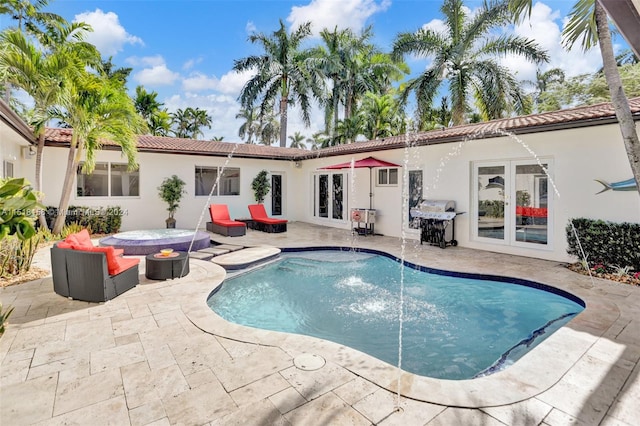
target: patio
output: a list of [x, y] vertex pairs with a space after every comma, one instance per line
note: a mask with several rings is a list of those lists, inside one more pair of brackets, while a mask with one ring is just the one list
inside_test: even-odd
[[[207, 308], [206, 297], [225, 277], [224, 269], [212, 263], [191, 259], [189, 276], [171, 281], [147, 281], [141, 264], [141, 285], [105, 304], [95, 304], [69, 300], [55, 294], [50, 276], [37, 281], [0, 289], [0, 302], [16, 307], [6, 332], [0, 340], [0, 419], [7, 424], [71, 424], [164, 425], [173, 424], [324, 425], [328, 424], [437, 425], [635, 425], [640, 417], [640, 288], [598, 279], [594, 283], [587, 277], [572, 272], [559, 263], [454, 247], [444, 250], [410, 241], [405, 244], [406, 260], [419, 264], [443, 269], [510, 276], [538, 281], [572, 292], [587, 302], [586, 310], [511, 367], [489, 377], [467, 381], [442, 381], [403, 373], [401, 388], [401, 412], [395, 412], [398, 369], [348, 348], [313, 338], [249, 329], [225, 322]], [[402, 248], [399, 239], [379, 236], [353, 236], [347, 231], [290, 221], [287, 233], [269, 234], [249, 229], [245, 236], [230, 238], [212, 234], [212, 238], [223, 243], [288, 247], [321, 245], [372, 248], [400, 256]], [[327, 363], [316, 371], [305, 371], [294, 366], [294, 359], [304, 352], [324, 357]], [[33, 265], [50, 269], [48, 249], [38, 251]]]

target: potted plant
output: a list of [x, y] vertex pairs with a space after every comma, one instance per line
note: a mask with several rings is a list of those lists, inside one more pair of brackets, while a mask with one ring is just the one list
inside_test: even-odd
[[186, 192], [183, 187], [187, 184], [176, 175], [172, 175], [171, 177], [165, 179], [158, 188], [160, 198], [168, 204], [168, 208], [169, 216], [166, 220], [166, 228], [175, 228], [176, 224], [174, 217], [175, 212], [179, 206], [179, 203], [182, 197]]
[[267, 178], [268, 172], [265, 170], [261, 170], [252, 181], [251, 187], [254, 192], [255, 200], [259, 203], [263, 203], [265, 197], [268, 193], [271, 186]]

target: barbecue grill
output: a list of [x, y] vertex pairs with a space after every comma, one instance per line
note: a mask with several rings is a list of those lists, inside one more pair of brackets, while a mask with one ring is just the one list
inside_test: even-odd
[[419, 220], [420, 228], [420, 244], [424, 242], [444, 248], [448, 245], [456, 246], [458, 241], [454, 239], [455, 227], [455, 217], [463, 213], [455, 211], [455, 202], [450, 200], [423, 200], [417, 207], [410, 209], [411, 216]]

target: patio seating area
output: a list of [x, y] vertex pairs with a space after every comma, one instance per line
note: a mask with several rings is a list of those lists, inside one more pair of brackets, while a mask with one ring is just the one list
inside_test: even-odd
[[[475, 380], [443, 381], [402, 373], [400, 411], [396, 410], [398, 369], [342, 345], [308, 337], [251, 329], [225, 322], [206, 306], [207, 295], [226, 278], [224, 268], [212, 262], [191, 258], [189, 275], [168, 281], [151, 281], [144, 276], [145, 257], [140, 257], [139, 285], [105, 303], [90, 303], [68, 299], [55, 293], [52, 277], [0, 289], [0, 302], [16, 307], [5, 333], [0, 339], [0, 418], [4, 424], [70, 424], [167, 425], [171, 424], [324, 425], [330, 424], [379, 425], [635, 425], [640, 414], [640, 288], [576, 274], [560, 263], [494, 253], [487, 260], [486, 252], [453, 246], [445, 251], [410, 239], [405, 245], [406, 261], [436, 268], [507, 276], [534, 280], [572, 292], [587, 302], [587, 308], [568, 324], [505, 371]], [[210, 234], [217, 243], [278, 247], [338, 246], [370, 248], [401, 256], [401, 240], [382, 236], [358, 236], [343, 230], [290, 221], [287, 232], [272, 234], [254, 231], [235, 237]], [[298, 368], [303, 353], [325, 358], [325, 364], [314, 371]], [[38, 250], [33, 265], [51, 270], [50, 249]]]

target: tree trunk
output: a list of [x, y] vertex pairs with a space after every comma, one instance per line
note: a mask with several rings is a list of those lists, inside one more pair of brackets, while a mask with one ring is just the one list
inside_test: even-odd
[[[42, 162], [45, 139], [45, 129], [43, 129], [38, 137], [38, 141], [35, 164], [35, 189], [39, 197], [42, 193], [42, 176], [43, 162]], [[38, 218], [41, 229], [48, 229], [48, 227], [45, 216], [44, 212], [41, 210], [39, 210]]]
[[55, 234], [60, 234], [65, 224], [65, 220], [76, 173], [79, 162], [78, 159], [82, 149], [82, 144], [73, 138], [72, 139], [69, 151], [66, 171], [60, 201], [58, 208], [58, 214], [55, 221], [52, 232]]
[[280, 147], [286, 147], [287, 127], [287, 114], [288, 100], [285, 96], [280, 101]]
[[[599, 45], [602, 57], [604, 74], [610, 91], [611, 99], [619, 124], [624, 144], [630, 164], [633, 175], [638, 185], [640, 185], [640, 143], [627, 97], [626, 98], [618, 70], [613, 49], [606, 11], [597, 0], [595, 2], [595, 13]], [[640, 187], [638, 187], [638, 193], [640, 196]]]
[[333, 101], [332, 99], [333, 107], [333, 125], [329, 134], [330, 140], [334, 140], [336, 130], [338, 126], [339, 120], [339, 92], [338, 83], [337, 79], [334, 79], [334, 86], [332, 90], [333, 94]]

